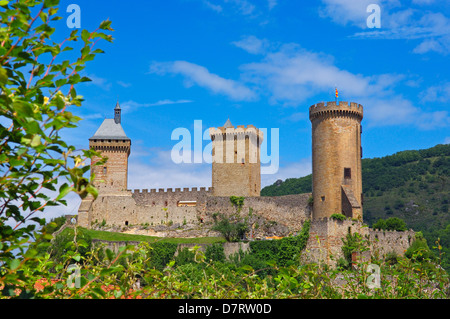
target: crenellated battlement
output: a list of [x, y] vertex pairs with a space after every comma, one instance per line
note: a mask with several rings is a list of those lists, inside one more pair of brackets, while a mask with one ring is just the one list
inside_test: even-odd
[[328, 102], [323, 102], [317, 103], [309, 107], [310, 120], [320, 117], [325, 116], [354, 116], [362, 120], [363, 116], [363, 105], [353, 102], [342, 101], [338, 102], [334, 101], [330, 101]]
[[198, 187], [194, 187], [190, 188], [171, 188], [163, 189], [165, 188], [153, 189], [138, 189], [128, 190], [130, 191], [134, 194], [148, 194], [150, 193], [155, 194], [153, 193], [162, 194], [160, 193], [167, 194], [173, 194], [200, 193], [212, 193], [213, 189], [213, 187], [207, 187], [209, 188], [204, 187], [196, 188]]
[[238, 125], [236, 128], [232, 127], [219, 127], [217, 128], [213, 127], [209, 129], [209, 132], [212, 139], [216, 135], [234, 135], [241, 136], [254, 135], [259, 138], [260, 141], [264, 140], [263, 139], [263, 132], [255, 127], [254, 125], [249, 125], [246, 127], [243, 125]]

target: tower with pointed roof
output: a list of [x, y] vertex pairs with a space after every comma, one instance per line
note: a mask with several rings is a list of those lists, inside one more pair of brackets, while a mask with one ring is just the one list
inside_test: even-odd
[[92, 159], [91, 168], [91, 174], [95, 174], [95, 184], [101, 193], [115, 193], [127, 190], [128, 158], [130, 153], [131, 141], [125, 133], [121, 125], [121, 109], [118, 101], [114, 110], [114, 119], [106, 118], [96, 132], [89, 140], [89, 147], [99, 152], [104, 156], [108, 158], [105, 164], [101, 165], [95, 165], [100, 159], [96, 157]]
[[212, 166], [212, 187], [214, 196], [242, 196], [246, 197], [253, 196], [260, 196], [261, 183], [260, 152], [260, 146], [263, 140], [263, 133], [252, 125], [234, 127], [229, 118], [222, 127], [217, 128], [210, 128], [210, 135], [212, 142], [212, 155], [213, 159]]

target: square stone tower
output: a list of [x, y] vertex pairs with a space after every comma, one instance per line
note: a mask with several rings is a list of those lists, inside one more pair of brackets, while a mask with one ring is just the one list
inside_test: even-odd
[[94, 135], [89, 140], [89, 147], [99, 152], [108, 158], [107, 162], [103, 165], [95, 165], [99, 160], [99, 158], [93, 158], [91, 165], [91, 173], [95, 174], [95, 178], [94, 182], [100, 193], [104, 194], [121, 192], [127, 190], [128, 158], [130, 153], [131, 141], [126, 135], [121, 125], [121, 110], [118, 102], [114, 110], [114, 119], [105, 119]]
[[309, 112], [312, 128], [313, 197], [314, 201], [313, 208], [313, 219], [318, 219], [329, 217], [336, 212], [352, 218], [356, 218], [362, 221], [362, 179], [361, 160], [362, 156], [361, 137], [362, 130], [361, 123], [363, 116], [363, 105], [351, 102], [330, 102], [326, 103], [322, 102], [311, 106]]
[[210, 136], [212, 140], [212, 184], [214, 196], [242, 196], [246, 197], [253, 196], [260, 196], [261, 182], [260, 155], [260, 146], [263, 140], [263, 133], [252, 125], [234, 127], [228, 119], [223, 127], [215, 128], [210, 128]]

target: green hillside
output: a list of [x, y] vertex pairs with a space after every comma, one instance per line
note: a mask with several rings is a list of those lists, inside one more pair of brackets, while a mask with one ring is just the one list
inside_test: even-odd
[[[380, 158], [362, 159], [362, 171], [364, 202], [364, 209], [363, 214], [365, 223], [372, 225], [380, 218], [398, 217], [403, 219], [409, 228], [423, 232], [431, 247], [435, 245], [435, 241], [439, 237], [448, 255], [450, 255], [450, 225], [450, 215], [449, 211], [450, 199], [450, 144], [439, 145], [428, 149], [405, 151]], [[310, 175], [300, 178], [290, 178], [283, 181], [279, 181], [262, 189], [261, 196], [277, 196], [289, 194], [307, 193], [312, 191], [312, 177]]]

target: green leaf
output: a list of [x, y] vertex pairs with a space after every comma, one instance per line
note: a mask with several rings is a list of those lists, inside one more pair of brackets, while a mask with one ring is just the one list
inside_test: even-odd
[[44, 3], [44, 7], [47, 8], [54, 7], [58, 5], [59, 4], [59, 0], [45, 0]]
[[82, 40], [86, 42], [89, 38], [90, 37], [90, 33], [87, 30], [83, 29], [81, 35]]
[[14, 259], [12, 260], [11, 260], [9, 265], [11, 270], [14, 270], [18, 268], [21, 262], [21, 260], [19, 259]]
[[111, 25], [112, 21], [108, 20], [104, 20], [106, 21], [102, 21], [99, 27], [100, 29], [105, 30], [109, 30], [111, 29]]
[[66, 195], [72, 191], [72, 187], [71, 187], [66, 183], [65, 183], [60, 187], [59, 191], [59, 195], [56, 197], [55, 201], [57, 201], [61, 199], [66, 196]]
[[31, 248], [25, 253], [25, 257], [30, 258], [34, 257], [38, 252], [36, 249]]
[[0, 6], [4, 6], [8, 4], [10, 2], [7, 0], [3, 0], [1, 1], [0, 2]]
[[31, 141], [30, 145], [31, 147], [35, 147], [41, 145], [41, 136], [39, 135], [34, 135]]
[[0, 67], [0, 83], [1, 85], [5, 85], [7, 83], [8, 77], [6, 69], [5, 69], [2, 67]]

